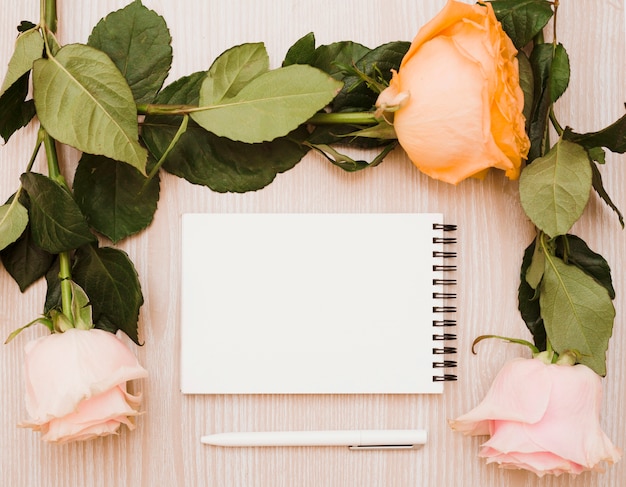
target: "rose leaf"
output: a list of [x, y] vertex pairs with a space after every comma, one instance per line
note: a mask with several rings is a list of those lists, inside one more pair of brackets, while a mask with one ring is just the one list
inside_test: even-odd
[[[137, 273], [127, 254], [121, 250], [108, 247], [100, 248], [90, 245], [86, 245], [77, 250], [76, 261], [72, 269], [73, 280], [88, 294], [93, 310], [93, 318], [97, 328], [103, 327], [109, 331], [115, 332], [120, 329], [129, 336], [134, 342], [138, 344], [138, 335], [137, 324], [140, 308], [144, 301]], [[104, 326], [98, 324], [103, 322]]]
[[315, 37], [313, 32], [307, 34], [294, 43], [288, 50], [281, 66], [288, 66], [294, 64], [311, 64], [313, 56], [315, 52]]
[[527, 56], [522, 50], [517, 55], [519, 70], [519, 76], [520, 86], [524, 94], [524, 105], [523, 112], [526, 122], [526, 130], [528, 131], [530, 126], [535, 92], [533, 69]]
[[543, 28], [551, 18], [553, 14], [551, 2], [546, 0], [499, 0], [490, 2], [492, 6], [497, 19], [501, 22], [503, 28], [514, 44], [516, 48], [520, 49], [530, 42]]
[[18, 240], [1, 251], [0, 256], [3, 265], [8, 272], [18, 285], [22, 293], [33, 283], [45, 275], [50, 268], [54, 259], [53, 255], [37, 246], [34, 242], [29, 227], [25, 230]]
[[11, 202], [0, 206], [0, 251], [9, 245], [14, 242], [22, 235], [28, 224], [28, 211], [23, 205], [19, 203], [18, 198], [13, 198]]
[[520, 199], [523, 209], [534, 224], [541, 230], [551, 237], [565, 234], [582, 214], [589, 198], [592, 182], [592, 176], [590, 162], [586, 151], [580, 146], [564, 140], [559, 140], [545, 156], [537, 159], [523, 170], [520, 179]]
[[76, 171], [74, 181], [74, 194], [77, 202], [91, 227], [116, 243], [125, 238], [147, 227], [153, 219], [159, 197], [159, 177], [154, 177], [149, 181], [134, 168], [126, 164], [115, 161], [102, 156], [83, 154]]
[[315, 51], [309, 63], [308, 64], [321, 70], [329, 74], [338, 80], [343, 80], [343, 70], [342, 66], [352, 66], [360, 59], [370, 51], [370, 49], [358, 43], [350, 41], [343, 41], [325, 45], [319, 46]]
[[70, 145], [84, 152], [106, 156], [129, 164], [144, 173], [148, 152], [138, 144], [138, 127], [136, 106], [128, 84], [117, 68], [106, 54], [88, 46], [75, 44], [62, 47], [55, 56], [35, 61], [33, 72], [33, 89], [38, 118], [48, 133], [60, 142]]
[[602, 376], [606, 375], [606, 353], [612, 332], [615, 310], [607, 290], [590, 276], [575, 266], [565, 264], [559, 257], [551, 256], [546, 258], [546, 267], [540, 290], [540, 298], [541, 314], [545, 324], [547, 335], [555, 351], [559, 353], [569, 350], [581, 353], [580, 361]]
[[592, 277], [607, 290], [611, 299], [615, 299], [615, 291], [612, 284], [611, 270], [608, 263], [603, 256], [591, 250], [583, 239], [575, 235], [567, 234], [556, 239], [556, 255], [579, 268]]
[[623, 229], [624, 227], [624, 216], [616, 205], [611, 198], [604, 187], [601, 174], [598, 168], [595, 164], [591, 164], [592, 172], [592, 183], [593, 187], [596, 192], [605, 203], [615, 212]]
[[9, 62], [8, 69], [0, 89], [0, 95], [5, 93], [9, 88], [25, 74], [31, 70], [34, 61], [42, 57], [44, 44], [40, 33], [36, 30], [30, 30], [30, 31], [20, 34], [17, 39], [14, 52]]
[[218, 136], [246, 143], [255, 143], [273, 140], [286, 135], [304, 123], [333, 99], [342, 87], [342, 83], [335, 80], [319, 70], [305, 65], [294, 65], [270, 71], [255, 78], [249, 83], [235, 96], [213, 104], [213, 82], [207, 77], [200, 90], [200, 107], [191, 114], [192, 119], [205, 129]]
[[13, 133], [28, 124], [35, 114], [35, 106], [32, 100], [25, 101], [29, 88], [29, 73], [27, 72], [10, 86], [0, 97], [0, 135], [6, 143]]
[[95, 26], [88, 40], [88, 45], [106, 53], [113, 61], [126, 79], [131, 89], [134, 100], [138, 103], [151, 103], [168, 75], [172, 60], [171, 35], [164, 19], [155, 12], [143, 6], [141, 2], [137, 0], [120, 10], [110, 13]]
[[[166, 171], [183, 178], [192, 183], [204, 185], [218, 192], [245, 192], [261, 189], [273, 181], [277, 174], [293, 168], [309, 150], [302, 143], [308, 136], [308, 131], [302, 127], [288, 136], [258, 144], [247, 144], [218, 137], [190, 121], [189, 126], [167, 158], [163, 166]], [[166, 149], [180, 125], [180, 117], [148, 116], [143, 124], [142, 135], [144, 141], [155, 158], [159, 159]], [[173, 104], [197, 104], [200, 87], [207, 74], [203, 72], [198, 72], [176, 81], [162, 91], [157, 98], [156, 103]]]
[[599, 131], [581, 134], [573, 132], [568, 127], [564, 133], [563, 138], [572, 142], [577, 143], [588, 149], [599, 147], [604, 147], [615, 153], [622, 153], [626, 152], [626, 114], [612, 124]]
[[520, 272], [520, 284], [518, 290], [518, 308], [522, 317], [533, 337], [534, 343], [540, 351], [546, 350], [546, 333], [543, 321], [537, 292], [528, 283], [526, 278], [528, 269], [531, 263], [535, 250], [535, 240], [525, 250]]
[[563, 94], [569, 85], [570, 75], [569, 57], [563, 45], [559, 43], [555, 46], [550, 73], [550, 98], [553, 103]]
[[251, 43], [233, 47], [221, 54], [213, 63], [208, 72], [201, 89], [204, 96], [203, 100], [205, 104], [217, 104], [224, 100], [234, 97], [248, 84], [257, 77], [269, 71], [269, 57], [263, 43]]
[[26, 173], [21, 176], [22, 184], [30, 199], [29, 216], [32, 236], [36, 245], [49, 253], [56, 254], [74, 249], [94, 241], [95, 237], [90, 231], [86, 220], [72, 196], [57, 183], [45, 176], [35, 173]]

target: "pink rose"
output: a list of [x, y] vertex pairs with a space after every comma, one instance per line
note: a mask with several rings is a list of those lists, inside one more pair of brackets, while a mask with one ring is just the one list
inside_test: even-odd
[[99, 329], [82, 330], [72, 329], [65, 332], [49, 335], [30, 342], [25, 346], [26, 407], [31, 419], [22, 425], [43, 433], [42, 440], [62, 443], [67, 441], [82, 440], [115, 433], [122, 423], [134, 430], [133, 417], [139, 414], [140, 397], [129, 394], [126, 389], [127, 381], [148, 376], [146, 370], [141, 367], [131, 350], [113, 334]]
[[483, 401], [473, 410], [450, 422], [452, 428], [470, 435], [491, 435], [490, 439], [482, 445], [480, 456], [505, 468], [527, 469], [541, 476], [548, 474], [559, 475], [563, 473], [577, 474], [589, 470], [602, 471], [598, 463], [605, 461], [612, 463], [619, 460], [621, 453], [603, 432], [599, 423], [602, 389], [600, 377], [584, 365], [569, 366], [544, 363], [540, 360], [516, 359], [506, 364], [497, 376]]
[[511, 180], [519, 177], [522, 160], [527, 155], [530, 145], [525, 129], [525, 120], [523, 114], [524, 96], [519, 84], [517, 51], [497, 20], [490, 3], [470, 5], [450, 0], [438, 15], [421, 28], [403, 59], [398, 73], [394, 73], [390, 86], [379, 95], [377, 105], [381, 111], [388, 107], [400, 107], [395, 111], [393, 124], [400, 144], [414, 164], [423, 172], [432, 178], [455, 184], [469, 177], [482, 177], [491, 166], [504, 170]]

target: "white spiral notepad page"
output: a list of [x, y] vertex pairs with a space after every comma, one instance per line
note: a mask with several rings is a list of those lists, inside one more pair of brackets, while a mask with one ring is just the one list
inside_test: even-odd
[[442, 232], [433, 229], [433, 224], [442, 222], [440, 214], [187, 214], [183, 216], [182, 241], [181, 391], [190, 394], [321, 393], [441, 393], [442, 383], [433, 381], [433, 362], [439, 360], [433, 353], [434, 315], [433, 280], [433, 265], [441, 262], [432, 252], [440, 249], [432, 240]]

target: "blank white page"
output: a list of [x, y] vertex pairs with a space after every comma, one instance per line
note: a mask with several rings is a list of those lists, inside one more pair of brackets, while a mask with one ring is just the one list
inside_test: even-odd
[[441, 214], [253, 214], [184, 214], [182, 224], [182, 266], [181, 389], [183, 393], [233, 394], [282, 393], [442, 393], [442, 382], [433, 382], [433, 332], [433, 283], [435, 262], [433, 238], [441, 235], [432, 225], [441, 222]]

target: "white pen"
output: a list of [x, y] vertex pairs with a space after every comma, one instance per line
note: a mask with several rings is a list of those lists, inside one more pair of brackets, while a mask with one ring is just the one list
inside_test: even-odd
[[263, 432], [231, 432], [208, 435], [201, 438], [202, 443], [215, 446], [228, 447], [267, 447], [290, 446], [346, 446], [352, 449], [411, 449], [416, 448], [426, 443], [427, 437], [426, 430], [338, 430], [316, 431], [285, 431]]

